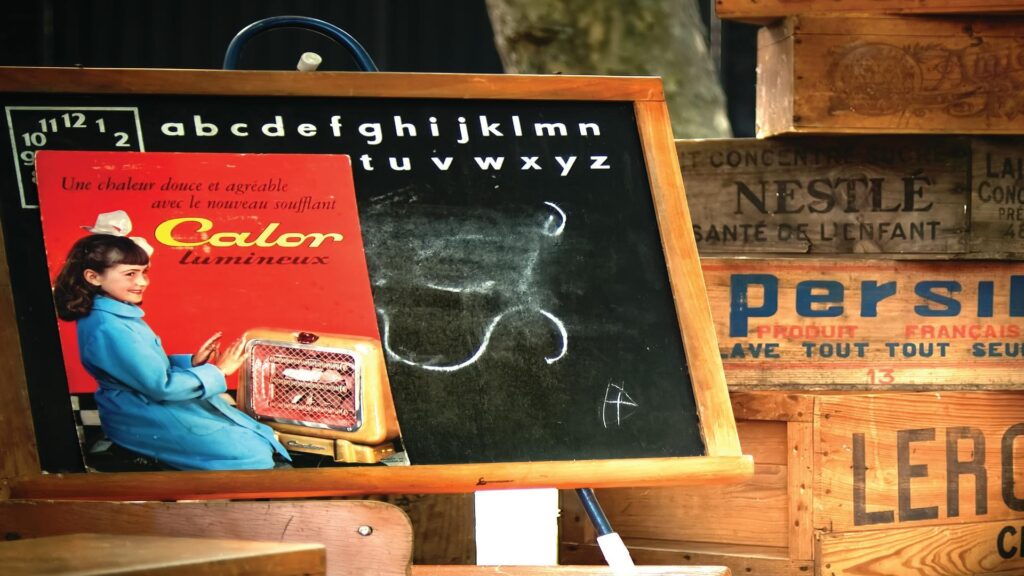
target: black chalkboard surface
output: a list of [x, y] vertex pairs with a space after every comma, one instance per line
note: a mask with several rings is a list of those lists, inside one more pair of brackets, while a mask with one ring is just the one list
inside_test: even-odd
[[[0, 201], [22, 357], [42, 471], [78, 471], [82, 466], [59, 355], [32, 179], [31, 153], [44, 149], [240, 152], [343, 153], [352, 157], [366, 255], [389, 376], [407, 453], [413, 464], [499, 463], [729, 456], [750, 464], [740, 456], [668, 129], [648, 125], [665, 112], [656, 80], [216, 72], [7, 70], [0, 72], [0, 89], [9, 139]], [[39, 127], [61, 114], [79, 114], [87, 129], [41, 131]]]

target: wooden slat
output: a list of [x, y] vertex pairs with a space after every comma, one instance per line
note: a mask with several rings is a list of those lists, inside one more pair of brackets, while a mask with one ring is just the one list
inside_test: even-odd
[[757, 125], [759, 137], [790, 133], [931, 133], [1016, 134], [1024, 132], [1024, 115], [1020, 114], [1020, 86], [1024, 79], [1024, 49], [1018, 41], [1024, 33], [1024, 17], [954, 18], [922, 17], [822, 17], [800, 16], [787, 19], [759, 33]]
[[691, 221], [672, 137], [667, 108], [664, 103], [638, 102], [635, 107], [643, 145], [666, 263], [669, 271], [678, 319], [684, 339], [684, 347], [707, 452], [708, 455], [736, 456], [741, 454], [735, 423], [721, 366], [721, 359], [710, 336], [714, 329], [696, 246], [692, 238]]
[[[0, 479], [20, 477], [38, 474], [40, 469], [35, 437], [31, 419], [24, 416], [31, 414], [25, 375], [22, 363], [22, 352], [16, 320], [3, 231], [0, 226], [0, 350], [4, 350], [0, 357], [0, 407], [0, 437], [4, 438], [5, 449], [1, 450], [2, 456], [2, 471]], [[9, 495], [9, 484], [3, 481], [0, 485], [0, 501]]]
[[364, 467], [259, 471], [207, 472], [147, 472], [142, 483], [136, 474], [97, 474], [47, 475], [11, 481], [11, 497], [25, 499], [131, 500], [311, 497], [398, 493], [462, 493], [485, 490], [537, 487], [576, 488], [584, 477], [592, 487], [724, 484], [743, 481], [753, 474], [753, 460], [747, 456], [670, 458], [451, 465], [421, 465], [405, 467]]
[[[545, 576], [549, 575], [584, 576], [613, 576], [620, 573], [607, 566], [441, 566], [433, 566], [415, 565], [412, 571], [412, 576]], [[629, 573], [641, 576], [730, 576], [731, 572], [727, 568], [719, 566], [639, 566]]]
[[406, 494], [380, 496], [381, 500], [398, 506], [409, 516], [413, 529], [413, 564], [476, 564], [475, 529], [475, 500], [473, 494]]
[[871, 13], [934, 14], [961, 14], [1008, 13], [1024, 11], [1024, 6], [1015, 0], [917, 0], [910, 2], [903, 0], [715, 0], [715, 10], [719, 18], [758, 23], [785, 16], [801, 14]]
[[760, 420], [796, 422], [811, 422], [813, 418], [814, 402], [814, 396], [804, 393], [794, 393], [783, 391], [735, 391], [731, 393], [732, 404], [738, 420]]
[[[406, 576], [412, 558], [412, 529], [408, 517], [395, 507], [381, 502], [359, 501], [179, 502], [118, 503], [113, 502], [7, 501], [0, 504], [0, 533], [15, 534], [23, 538], [32, 538], [88, 532], [176, 537], [263, 540], [282, 542], [319, 542], [327, 547], [328, 574], [337, 576], [350, 575]], [[358, 531], [361, 526], [370, 526], [371, 532], [365, 536]]]
[[263, 71], [46, 68], [0, 68], [0, 91], [21, 92], [145, 94], [246, 95], [255, 93], [271, 96], [382, 97], [399, 98], [444, 98], [487, 99], [664, 101], [660, 79], [636, 77], [626, 81], [597, 76], [571, 76], [511, 75], [320, 72], [314, 75], [291, 72]]
[[[999, 146], [995, 156], [1001, 170], [1003, 159], [1024, 156], [1024, 145], [1018, 140], [992, 144], [979, 139], [902, 137], [682, 140], [676, 143], [697, 243], [702, 256], [768, 254], [837, 254], [866, 253], [951, 255], [968, 252], [968, 207], [972, 188], [972, 165], [993, 154], [988, 146]], [[1006, 227], [971, 231], [1001, 242]], [[1005, 245], [978, 244], [976, 250], [1003, 253], [1013, 251]], [[972, 159], [972, 145], [980, 149]], [[1014, 183], [997, 180], [1003, 186]], [[985, 218], [995, 220], [996, 212]], [[1020, 249], [1024, 256], [1024, 238]]]
[[[786, 546], [786, 491], [788, 454], [786, 422], [740, 421], [738, 427], [742, 446], [756, 461], [754, 478], [736, 486], [644, 489], [614, 489], [598, 491], [597, 497], [612, 526], [624, 539], [657, 539], [669, 541], [713, 542], [726, 546], [736, 544]], [[596, 543], [596, 535], [575, 493], [566, 491], [561, 497], [560, 538], [563, 543]], [[812, 523], [808, 507], [808, 527]]]
[[970, 252], [1002, 258], [1024, 253], [1024, 142], [1021, 138], [1007, 139], [989, 139], [972, 139], [972, 169], [970, 225]]
[[789, 451], [787, 447], [787, 426], [785, 422], [754, 421], [738, 421], [737, 426], [744, 451], [753, 458], [756, 465], [772, 465], [787, 466], [789, 462]]
[[746, 483], [719, 487], [600, 490], [597, 497], [614, 530], [624, 538], [633, 538], [781, 547], [788, 546], [787, 527], [787, 471], [785, 466], [757, 464], [752, 479]]
[[814, 475], [815, 435], [813, 423], [799, 422], [792, 422], [787, 424], [787, 439], [785, 444], [788, 449], [787, 476], [786, 489], [788, 504], [788, 538], [789, 558], [810, 561], [814, 558], [814, 533], [813, 514], [814, 492]]
[[8, 576], [78, 575], [82, 576], [100, 574], [168, 576], [196, 576], [226, 574], [245, 574], [255, 576], [293, 576], [326, 574], [323, 545], [214, 539], [176, 538], [130, 535], [78, 534], [72, 535], [0, 543], [0, 563]]
[[[1010, 523], [1002, 522], [987, 522], [956, 526], [908, 528], [825, 535], [821, 542], [821, 562], [830, 576], [889, 576], [896, 574], [923, 574], [939, 576], [977, 575], [1006, 576], [1024, 573], [1024, 557], [1019, 552], [1021, 548], [1021, 522]], [[1013, 550], [1013, 554], [999, 554], [1000, 533], [1007, 528], [1013, 530], [1002, 537], [1004, 552]]]
[[850, 136], [767, 139], [678, 140], [676, 144], [698, 247], [703, 256], [726, 255], [730, 256], [876, 253], [932, 259], [968, 258], [973, 259], [1024, 258], [1024, 142], [1020, 138], [984, 137]]
[[[820, 398], [819, 463], [815, 484], [815, 527], [832, 532], [875, 531], [891, 532], [896, 528], [939, 526], [946, 528], [972, 522], [1002, 520], [1020, 525], [1024, 517], [1019, 505], [1021, 471], [1024, 467], [1024, 437], [1014, 436], [1024, 431], [1021, 407], [1024, 403], [1024, 392], [1004, 393], [945, 393], [889, 394]], [[1008, 492], [1016, 500], [1006, 501]], [[957, 441], [957, 434], [969, 436]], [[949, 468], [960, 474], [946, 473]]]
[[[811, 562], [788, 559], [786, 548], [775, 548], [760, 546], [729, 546], [694, 543], [681, 543], [650, 540], [630, 540], [626, 542], [634, 562], [645, 565], [674, 564], [722, 565], [731, 569], [733, 575], [782, 576], [806, 576], [814, 573]], [[562, 561], [584, 563], [603, 563], [604, 559], [597, 544], [572, 547], [564, 547], [562, 551]]]
[[[1024, 384], [1021, 313], [1023, 262], [959, 262], [884, 260], [736, 259], [704, 258], [703, 267], [728, 383], [735, 390], [760, 388], [873, 390], [1020, 389]], [[829, 300], [808, 304], [811, 291]], [[814, 287], [814, 282], [829, 282], [830, 288]], [[765, 301], [765, 289], [772, 292]]]

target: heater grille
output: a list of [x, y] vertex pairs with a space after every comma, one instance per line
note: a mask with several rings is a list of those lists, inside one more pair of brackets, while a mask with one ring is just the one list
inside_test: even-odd
[[361, 426], [360, 402], [360, 357], [352, 351], [268, 341], [256, 340], [249, 343], [249, 406], [257, 416], [270, 420], [313, 427], [353, 431]]

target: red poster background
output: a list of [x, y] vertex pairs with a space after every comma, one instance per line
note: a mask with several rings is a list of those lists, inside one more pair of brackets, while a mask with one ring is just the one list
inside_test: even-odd
[[[56, 277], [74, 241], [90, 233], [81, 227], [94, 225], [99, 214], [123, 209], [132, 220], [131, 236], [143, 236], [156, 250], [151, 258], [150, 281], [142, 306], [146, 321], [161, 339], [167, 354], [192, 353], [214, 332], [223, 330], [222, 347], [253, 327], [379, 337], [361, 237], [349, 157], [336, 155], [96, 152], [40, 151], [37, 161], [42, 224], [51, 282]], [[264, 241], [273, 244], [283, 234], [337, 233], [343, 235], [343, 241], [327, 240], [315, 248], [306, 240], [299, 246], [166, 246], [155, 237], [157, 226], [168, 220], [187, 217], [211, 220], [212, 229], [199, 234], [197, 222], [184, 222], [173, 229], [173, 237], [182, 242], [200, 242], [220, 233], [248, 233], [250, 243], [275, 222], [278, 226]], [[97, 385], [80, 364], [74, 323], [59, 321], [60, 338], [71, 393], [93, 392]], [[238, 263], [213, 263], [216, 257], [237, 257]], [[219, 240], [229, 242], [238, 236], [221, 236]]]

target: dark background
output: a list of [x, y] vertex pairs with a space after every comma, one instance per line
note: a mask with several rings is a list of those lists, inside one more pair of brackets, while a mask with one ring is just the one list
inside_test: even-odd
[[[220, 68], [227, 45], [239, 30], [258, 19], [280, 15], [298, 15], [320, 18], [349, 32], [363, 45], [381, 70], [399, 72], [502, 73], [502, 68], [483, 0], [284, 0], [270, 1], [238, 0], [184, 0], [166, 3], [146, 0], [40, 0], [6, 5], [0, 29], [0, 65], [171, 68]], [[719, 68], [734, 134], [738, 137], [753, 136], [756, 27], [717, 20], [712, 16], [711, 0], [698, 0], [708, 29], [708, 39]], [[322, 70], [353, 70], [353, 61], [343, 48], [313, 32], [283, 28], [260, 35], [247, 44], [239, 63], [240, 69], [293, 69], [302, 51], [315, 51], [324, 58]]]

